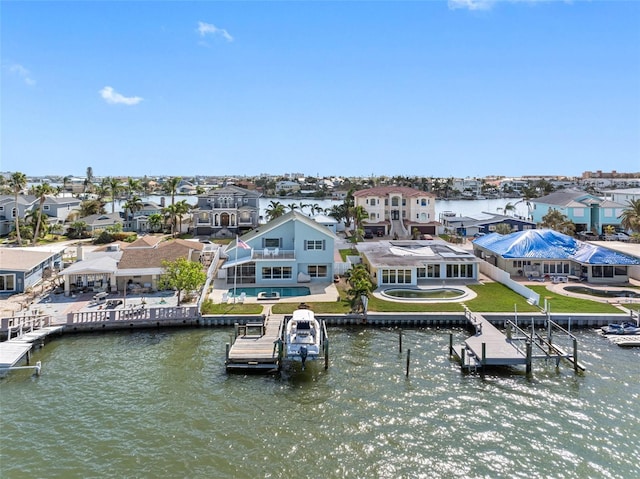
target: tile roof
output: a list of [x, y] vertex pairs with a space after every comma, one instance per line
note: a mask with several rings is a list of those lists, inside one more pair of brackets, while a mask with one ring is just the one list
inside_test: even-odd
[[353, 193], [353, 197], [359, 197], [374, 196], [383, 197], [392, 194], [400, 194], [405, 197], [426, 196], [435, 198], [434, 194], [409, 187], [399, 186], [384, 186], [380, 187], [376, 187], [360, 190]]

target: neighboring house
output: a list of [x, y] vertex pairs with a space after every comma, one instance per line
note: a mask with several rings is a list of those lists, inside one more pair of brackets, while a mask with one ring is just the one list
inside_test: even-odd
[[[61, 197], [47, 196], [42, 206], [43, 220], [48, 224], [60, 224], [64, 223], [72, 212], [78, 210], [81, 203], [80, 199], [72, 197]], [[12, 195], [0, 195], [0, 236], [8, 235], [15, 228], [15, 197]], [[37, 211], [39, 207], [39, 200], [37, 196], [31, 195], [18, 195], [18, 207], [17, 211], [20, 218], [24, 218], [28, 213]]]
[[195, 241], [176, 239], [161, 242], [147, 241], [142, 238], [133, 243], [125, 249], [119, 262], [116, 274], [116, 285], [117, 291], [124, 291], [126, 286], [127, 291], [134, 293], [157, 291], [159, 278], [164, 273], [163, 261], [171, 262], [181, 258], [196, 262], [205, 263], [204, 253], [205, 244]]
[[473, 249], [476, 256], [484, 259], [491, 264], [513, 275], [539, 278], [561, 276], [573, 276], [594, 283], [625, 283], [629, 281], [629, 268], [640, 264], [640, 260], [631, 256], [604, 247], [581, 241], [550, 229], [537, 229], [502, 235], [495, 233], [473, 240]]
[[365, 242], [358, 244], [358, 249], [369, 272], [374, 282], [380, 287], [396, 285], [413, 286], [423, 284], [441, 284], [452, 281], [466, 283], [473, 283], [478, 281], [479, 271], [478, 265], [480, 261], [470, 252], [438, 239], [430, 240], [404, 240]]
[[108, 227], [112, 227], [117, 224], [124, 226], [124, 221], [119, 211], [114, 213], [96, 214], [80, 218], [77, 220], [86, 223], [88, 232], [93, 233], [103, 230]]
[[536, 224], [528, 220], [513, 216], [496, 214], [487, 212], [468, 216], [454, 216], [446, 214], [441, 214], [441, 221], [444, 227], [457, 234], [463, 236], [473, 236], [479, 233], [486, 234], [495, 232], [497, 224], [505, 224], [509, 225], [512, 231], [521, 231], [535, 228]]
[[254, 283], [259, 286], [283, 286], [295, 284], [299, 282], [329, 282], [333, 280], [334, 247], [336, 236], [329, 228], [294, 210], [265, 224], [243, 236], [240, 243], [232, 242], [225, 251], [226, 261], [217, 275], [222, 278], [226, 276], [228, 284], [241, 284]]
[[543, 217], [553, 210], [557, 210], [576, 225], [576, 232], [585, 231], [593, 231], [597, 234], [604, 234], [606, 226], [620, 227], [620, 216], [625, 208], [625, 205], [587, 193], [581, 190], [571, 189], [563, 189], [542, 197], [529, 200], [532, 206], [532, 219], [537, 224], [542, 222]]
[[14, 248], [0, 248], [0, 294], [11, 294], [22, 293], [26, 291], [51, 275], [62, 267], [62, 261], [63, 247], [58, 250], [48, 251], [40, 249]]
[[286, 194], [293, 193], [300, 191], [300, 184], [295, 181], [286, 180], [276, 182], [275, 189], [278, 194], [281, 192], [285, 192]]
[[147, 201], [142, 203], [142, 209], [133, 213], [132, 219], [130, 221], [133, 230], [137, 232], [147, 232], [151, 231], [149, 223], [149, 217], [153, 214], [163, 214], [163, 210], [162, 206], [154, 202]]
[[603, 191], [606, 198], [616, 203], [622, 204], [626, 207], [628, 206], [628, 202], [640, 200], [640, 188], [627, 188], [625, 189], [616, 189]]
[[26, 214], [34, 208], [37, 208], [38, 200], [34, 195], [18, 195], [17, 210], [14, 195], [0, 195], [0, 235], [5, 236], [15, 229], [15, 223], [16, 213], [19, 218], [24, 218]]
[[356, 191], [353, 194], [355, 206], [362, 206], [367, 213], [368, 218], [363, 222], [364, 232], [370, 232], [374, 234], [395, 235], [406, 238], [410, 236], [415, 229], [422, 234], [436, 234], [438, 224], [435, 212], [435, 196], [430, 193], [408, 187], [394, 186], [384, 186]]
[[219, 189], [211, 190], [205, 195], [198, 196], [198, 202], [193, 210], [192, 223], [193, 232], [195, 236], [209, 235], [219, 237], [228, 237], [248, 231], [258, 226], [259, 222], [259, 200], [261, 193], [231, 185]]
[[326, 227], [330, 230], [335, 234], [339, 226], [339, 222], [334, 218], [330, 216], [322, 214], [317, 215], [310, 217], [318, 223]]

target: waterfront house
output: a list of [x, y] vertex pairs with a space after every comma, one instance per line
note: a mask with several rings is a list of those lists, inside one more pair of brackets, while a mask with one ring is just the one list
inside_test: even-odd
[[479, 260], [470, 251], [457, 247], [438, 238], [428, 240], [386, 240], [358, 243], [358, 250], [371, 277], [378, 287], [397, 285], [412, 286], [434, 284], [440, 285], [444, 282], [469, 283], [474, 283], [478, 281], [479, 271], [478, 266]]
[[607, 225], [619, 229], [621, 223], [620, 216], [625, 208], [625, 205], [587, 193], [581, 190], [573, 189], [562, 189], [545, 196], [529, 200], [532, 206], [532, 219], [536, 224], [542, 222], [542, 218], [552, 210], [557, 210], [576, 225], [576, 232], [585, 231], [592, 231], [598, 234], [603, 234]]
[[329, 228], [298, 212], [293, 210], [242, 236], [240, 240], [232, 242], [224, 252], [226, 260], [217, 274], [219, 278], [226, 278], [228, 284], [255, 284], [261, 286], [282, 286], [291, 285], [301, 282], [327, 282], [333, 279], [334, 248], [336, 236]]
[[558, 277], [565, 279], [572, 278], [602, 284], [625, 283], [629, 281], [629, 268], [640, 265], [640, 259], [592, 243], [580, 241], [570, 236], [548, 229], [534, 229], [503, 235], [496, 233], [481, 237], [473, 241], [474, 254], [512, 275], [543, 280]]
[[512, 231], [522, 231], [535, 228], [536, 224], [523, 218], [486, 212], [465, 216], [457, 216], [453, 214], [446, 214], [449, 212], [442, 212], [440, 220], [445, 229], [460, 236], [472, 236], [480, 234], [487, 234], [495, 232], [497, 225], [502, 224], [508, 225]]
[[210, 190], [207, 194], [198, 196], [198, 201], [193, 211], [192, 227], [195, 236], [231, 237], [236, 234], [241, 234], [258, 226], [259, 222], [259, 199], [262, 194], [254, 190], [249, 190], [232, 185], [228, 185], [220, 189]]
[[63, 247], [48, 249], [18, 248], [0, 248], [0, 294], [13, 294], [22, 293], [28, 290], [61, 269], [62, 265], [62, 261]]
[[353, 193], [355, 207], [362, 206], [367, 214], [367, 219], [362, 222], [365, 233], [370, 232], [374, 235], [392, 235], [402, 238], [409, 238], [416, 230], [420, 234], [436, 234], [439, 223], [437, 222], [435, 212], [435, 196], [430, 193], [408, 187], [398, 186], [385, 186], [360, 190]]
[[80, 218], [78, 220], [86, 223], [87, 229], [91, 234], [97, 233], [108, 227], [113, 227], [117, 224], [120, 224], [124, 228], [124, 220], [120, 212], [113, 213], [95, 214]]

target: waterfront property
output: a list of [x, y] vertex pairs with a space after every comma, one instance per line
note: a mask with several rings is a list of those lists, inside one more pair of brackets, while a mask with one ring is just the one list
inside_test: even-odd
[[447, 212], [443, 212], [440, 216], [440, 220], [445, 228], [452, 232], [463, 237], [488, 234], [496, 231], [497, 225], [502, 224], [508, 225], [512, 231], [521, 231], [535, 228], [536, 224], [523, 218], [486, 212], [478, 214], [465, 216], [460, 216]]
[[218, 272], [218, 278], [226, 278], [227, 285], [254, 284], [259, 287], [272, 286], [289, 286], [294, 284], [311, 282], [315, 283], [332, 282], [333, 276], [335, 234], [331, 230], [308, 217], [294, 210], [255, 229], [230, 244], [224, 253], [226, 261]]
[[502, 235], [495, 233], [478, 238], [472, 242], [475, 255], [512, 275], [542, 280], [556, 278], [585, 280], [591, 283], [627, 283], [629, 279], [629, 268], [640, 264], [640, 259], [591, 243], [580, 241], [570, 236], [548, 229], [537, 229]]
[[259, 200], [262, 195], [257, 191], [249, 190], [233, 185], [227, 185], [222, 188], [210, 190], [207, 194], [198, 196], [198, 201], [193, 211], [193, 234], [201, 236], [228, 237], [245, 232], [257, 227], [259, 223]]
[[378, 287], [397, 285], [411, 286], [435, 284], [439, 285], [444, 282], [473, 283], [478, 281], [480, 260], [469, 251], [458, 247], [439, 239], [429, 240], [386, 240], [359, 243], [358, 248], [364, 263]]
[[62, 261], [63, 247], [54, 247], [49, 250], [44, 249], [18, 248], [0, 248], [0, 294], [12, 294], [23, 293], [43, 280], [49, 277], [55, 272], [61, 269], [62, 265]]
[[557, 210], [576, 225], [576, 231], [592, 231], [603, 235], [606, 226], [620, 227], [621, 223], [620, 217], [624, 209], [625, 205], [587, 193], [581, 190], [567, 188], [557, 191], [545, 196], [529, 200], [532, 206], [532, 219], [534, 223], [542, 223], [542, 218], [552, 210]]
[[435, 212], [435, 195], [427, 192], [407, 187], [397, 186], [383, 186], [356, 191], [353, 195], [356, 207], [360, 206], [367, 212], [367, 217], [363, 222], [364, 231], [377, 235], [389, 235], [401, 238], [408, 238], [416, 231], [420, 234], [427, 234], [432, 235], [436, 234], [438, 225]]

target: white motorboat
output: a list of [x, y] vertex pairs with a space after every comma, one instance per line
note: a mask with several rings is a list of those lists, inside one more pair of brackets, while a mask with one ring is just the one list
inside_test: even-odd
[[316, 360], [324, 356], [324, 342], [325, 332], [320, 323], [315, 317], [313, 311], [302, 306], [293, 312], [292, 318], [287, 322], [286, 327], [284, 341], [284, 351], [285, 359], [301, 362], [304, 370], [306, 361], [311, 360]]

